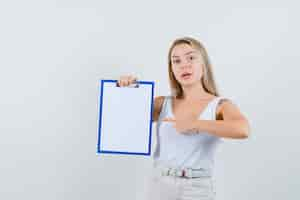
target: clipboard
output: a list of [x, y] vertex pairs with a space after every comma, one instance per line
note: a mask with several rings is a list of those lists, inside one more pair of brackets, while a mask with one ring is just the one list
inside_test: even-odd
[[151, 152], [152, 125], [153, 119], [152, 119], [154, 91], [154, 81], [137, 81], [132, 85], [124, 87], [119, 87], [117, 84], [117, 80], [100, 79], [99, 94], [99, 107], [98, 136], [97, 154], [120, 154], [139, 155], [150, 156]]

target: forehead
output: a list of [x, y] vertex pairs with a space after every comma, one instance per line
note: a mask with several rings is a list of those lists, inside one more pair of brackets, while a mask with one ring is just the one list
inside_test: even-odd
[[182, 56], [186, 54], [186, 53], [193, 52], [198, 53], [200, 52], [196, 50], [198, 49], [193, 48], [191, 45], [184, 43], [180, 44], [175, 45], [175, 46], [172, 51], [171, 56]]

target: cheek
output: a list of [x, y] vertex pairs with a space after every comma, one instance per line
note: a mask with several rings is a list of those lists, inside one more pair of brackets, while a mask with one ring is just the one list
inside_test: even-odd
[[196, 66], [194, 70], [195, 74], [195, 77], [198, 79], [200, 79], [202, 76], [203, 75], [202, 66], [201, 67], [197, 66], [197, 68]]
[[180, 76], [179, 72], [174, 69], [173, 67], [172, 70], [172, 71], [176, 79], [177, 79], [181, 78], [178, 76]]

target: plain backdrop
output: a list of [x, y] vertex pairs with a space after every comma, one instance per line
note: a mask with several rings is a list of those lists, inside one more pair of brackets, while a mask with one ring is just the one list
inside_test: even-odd
[[[8, 200], [27, 199], [35, 200], [42, 199], [60, 200], [103, 199], [120, 200], [143, 199], [146, 191], [153, 158], [145, 156], [115, 155], [96, 155], [98, 129], [98, 80], [103, 79], [118, 79], [120, 75], [132, 74], [143, 80], [155, 81], [155, 96], [170, 94], [167, 70], [167, 52], [172, 41], [178, 37], [191, 36], [203, 42], [211, 59], [217, 84], [222, 95], [232, 99], [249, 120], [251, 127], [251, 136], [245, 140], [226, 139], [217, 152], [216, 169], [217, 191], [218, 200], [287, 199], [299, 199], [300, 169], [299, 152], [299, 99], [299, 40], [300, 30], [298, 25], [299, 5], [297, 1], [288, 0], [282, 1], [255, 0], [246, 2], [238, 1], [128, 1], [64, 0], [55, 0], [0, 1], [0, 93], [0, 198]], [[153, 151], [155, 144], [155, 127], [153, 133]]]

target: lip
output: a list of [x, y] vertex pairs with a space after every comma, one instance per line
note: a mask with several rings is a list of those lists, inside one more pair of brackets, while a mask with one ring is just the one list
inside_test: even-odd
[[[191, 77], [192, 73], [186, 73], [188, 72], [184, 73], [181, 75], [182, 80], [183, 79], [189, 79]], [[187, 74], [188, 74], [188, 76], [184, 76]]]

